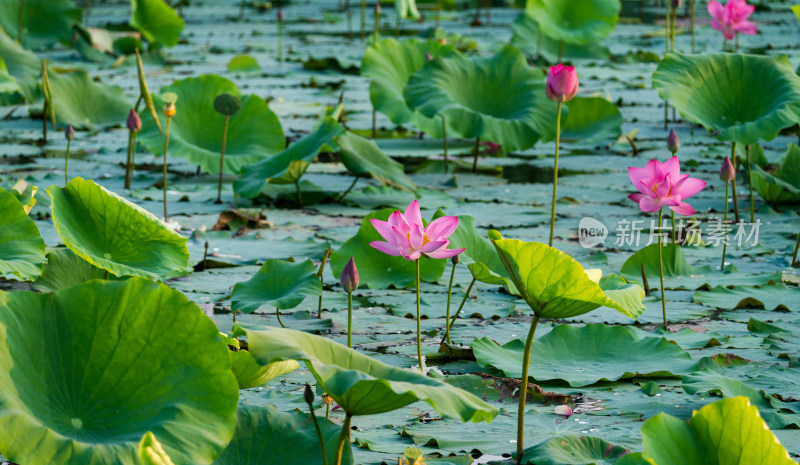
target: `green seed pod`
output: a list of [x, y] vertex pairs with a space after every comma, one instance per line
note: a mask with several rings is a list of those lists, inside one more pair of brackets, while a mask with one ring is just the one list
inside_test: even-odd
[[178, 99], [178, 95], [172, 92], [166, 92], [161, 95], [161, 97], [162, 101], [166, 104], [174, 104], [176, 103]]
[[219, 113], [226, 116], [231, 116], [236, 114], [240, 110], [242, 103], [239, 98], [229, 93], [222, 93], [214, 99], [214, 109]]

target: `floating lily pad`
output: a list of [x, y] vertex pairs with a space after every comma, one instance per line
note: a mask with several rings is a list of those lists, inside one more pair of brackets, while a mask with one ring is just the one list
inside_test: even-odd
[[596, 142], [612, 142], [617, 140], [621, 134], [623, 119], [619, 109], [616, 105], [601, 97], [576, 97], [567, 103], [569, 113], [563, 122], [561, 136], [561, 141], [571, 141], [586, 144]]
[[521, 463], [533, 465], [613, 465], [622, 457], [631, 453], [629, 449], [611, 444], [600, 438], [589, 436], [565, 436], [543, 442], [525, 450], [523, 454]]
[[753, 187], [764, 200], [771, 203], [800, 203], [800, 147], [790, 143], [786, 153], [782, 158], [778, 167], [774, 172], [770, 173], [758, 166], [752, 166], [752, 175]]
[[237, 325], [238, 331], [247, 335], [250, 350], [257, 362], [263, 365], [282, 360], [301, 360], [305, 362], [319, 384], [348, 414], [356, 416], [377, 414], [391, 411], [420, 400], [425, 401], [443, 416], [474, 422], [491, 421], [499, 411], [472, 394], [414, 371], [393, 367], [325, 338], [287, 329], [249, 325]]
[[256, 72], [260, 71], [260, 67], [257, 60], [253, 57], [249, 55], [238, 55], [231, 59], [226, 69], [230, 72]]
[[[510, 44], [523, 50], [529, 55], [535, 55], [537, 50], [551, 62], [558, 62], [559, 40], [543, 35], [539, 36], [539, 26], [536, 20], [528, 11], [523, 11], [513, 23], [513, 33]], [[562, 59], [589, 59], [598, 60], [607, 59], [611, 52], [599, 41], [591, 41], [585, 44], [579, 44], [567, 43], [563, 44]], [[541, 36], [541, 44], [537, 43]]]
[[[642, 280], [641, 268], [643, 264], [645, 273], [651, 285], [656, 286], [659, 275], [658, 244], [651, 244], [641, 249], [626, 260], [621, 269], [620, 274], [629, 279]], [[710, 267], [695, 267], [688, 264], [683, 256], [683, 249], [679, 245], [671, 244], [663, 244], [662, 252], [663, 266], [663, 274], [665, 278], [682, 277], [709, 274], [713, 271]]]
[[800, 288], [790, 288], [780, 285], [768, 285], [757, 288], [750, 286], [736, 286], [732, 288], [717, 286], [709, 291], [699, 291], [694, 294], [693, 300], [708, 307], [731, 310], [739, 308], [759, 308], [769, 310], [792, 311], [800, 311]]
[[189, 265], [189, 253], [186, 246], [186, 239], [166, 227], [163, 222], [147, 211], [98, 185], [93, 181], [75, 177], [64, 188], [54, 185], [46, 189], [52, 203], [51, 207], [54, 226], [64, 244], [77, 255], [92, 264], [116, 276], [140, 276], [152, 279], [165, 279], [184, 274]]
[[14, 194], [3, 191], [0, 195], [0, 240], [0, 276], [6, 278], [13, 276], [26, 281], [37, 279], [42, 274], [43, 266], [47, 261], [45, 254], [45, 244], [40, 235], [38, 228]]
[[[192, 165], [199, 165], [207, 173], [218, 173], [220, 168], [220, 155], [225, 117], [214, 110], [213, 102], [217, 95], [226, 92], [241, 97], [242, 109], [230, 119], [224, 161], [224, 172], [238, 173], [245, 166], [259, 161], [270, 155], [278, 152], [286, 146], [281, 123], [263, 99], [255, 95], [242, 96], [234, 83], [222, 77], [214, 75], [204, 75], [184, 79], [162, 88], [160, 93], [172, 92], [178, 96], [176, 116], [172, 119], [168, 155], [186, 158]], [[139, 142], [155, 155], [163, 156], [164, 140], [153, 121], [145, 118], [144, 109], [140, 114], [144, 125], [138, 137]], [[153, 95], [157, 108], [163, 104], [160, 97]]]
[[614, 29], [618, 20], [621, 9], [621, 0], [527, 0], [526, 12], [536, 20], [544, 35], [556, 40], [572, 44], [585, 44], [608, 36]]
[[180, 293], [160, 284], [137, 278], [120, 282], [93, 281], [51, 294], [24, 292], [0, 293], [1, 358], [4, 362], [0, 375], [0, 448], [7, 459], [22, 463], [58, 463], [68, 465], [94, 463], [139, 464], [137, 453], [139, 441], [146, 432], [153, 432], [176, 464], [209, 464], [226, 446], [234, 432], [238, 389], [230, 367], [228, 351], [214, 325], [199, 308]]
[[[677, 377], [695, 371], [698, 365], [689, 354], [665, 338], [641, 337], [630, 327], [590, 324], [580, 328], [567, 325], [556, 326], [551, 332], [533, 341], [530, 363], [530, 376], [537, 381], [563, 380], [573, 387], [587, 386], [602, 381], [612, 381], [637, 377]], [[477, 339], [470, 345], [480, 366], [492, 365], [509, 377], [520, 378], [525, 341], [519, 338], [501, 346], [486, 337]]]
[[416, 186], [404, 172], [403, 165], [395, 161], [383, 153], [374, 141], [369, 140], [350, 132], [337, 138], [341, 160], [348, 170], [358, 175], [369, 175], [382, 183], [409, 190], [415, 190]]
[[320, 296], [322, 292], [322, 286], [319, 279], [316, 275], [316, 268], [310, 260], [298, 263], [292, 263], [287, 261], [274, 259], [266, 261], [258, 271], [250, 280], [238, 283], [234, 286], [232, 298], [232, 309], [246, 313], [252, 313], [267, 304], [277, 309], [290, 309], [297, 306], [309, 296]]
[[163, 0], [131, 0], [131, 11], [130, 24], [141, 32], [144, 37], [150, 42], [169, 47], [171, 47], [177, 44], [184, 26], [184, 20]]
[[800, 79], [786, 56], [761, 56], [724, 53], [700, 55], [686, 55], [672, 53], [662, 60], [653, 76], [653, 84], [662, 99], [668, 100], [685, 119], [704, 126], [708, 131], [713, 131], [719, 140], [749, 144], [772, 140], [781, 129], [797, 124], [800, 119]]
[[85, 71], [73, 71], [66, 73], [58, 73], [52, 72], [48, 73], [52, 88], [56, 119], [62, 125], [70, 124], [76, 128], [94, 129], [100, 127], [123, 125], [131, 106], [125, 97], [123, 90], [117, 86], [110, 86], [94, 82]]
[[[34, 49], [51, 46], [58, 42], [68, 42], [74, 25], [81, 21], [81, 10], [77, 8], [71, 0], [25, 0], [22, 21], [23, 31], [21, 37], [23, 47]], [[20, 8], [23, 3], [19, 0], [0, 0], [0, 27], [11, 37], [15, 39], [18, 37], [18, 29], [20, 14]]]

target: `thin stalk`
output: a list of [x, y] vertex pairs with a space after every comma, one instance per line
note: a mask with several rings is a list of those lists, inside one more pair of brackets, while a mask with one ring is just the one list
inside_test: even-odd
[[[207, 259], [209, 244], [207, 240], [204, 245], [203, 265], [203, 271], [205, 271], [207, 267]], [[234, 315], [234, 323], [235, 321], [235, 313]]]
[[521, 381], [519, 392], [518, 421], [517, 422], [517, 465], [521, 464], [524, 446], [523, 447], [524, 435], [524, 417], [527, 392], [529, 367], [532, 343], [539, 321], [539, 315], [535, 315], [530, 328], [523, 355], [523, 361]]
[[657, 227], [659, 228], [658, 235], [659, 264], [660, 290], [661, 294], [662, 310], [663, 322], [665, 331], [667, 328], [667, 324], [666, 307], [665, 294], [663, 272], [663, 262], [662, 239], [661, 229], [663, 208], [659, 210], [658, 219], [658, 223]]
[[43, 144], [47, 144], [47, 122], [48, 106], [46, 98], [45, 101], [43, 105], [43, 124], [42, 128], [43, 140]]
[[279, 64], [283, 62], [282, 38], [282, 30], [283, 28], [282, 21], [278, 21], [278, 34], [277, 38], [278, 52], [278, 58]]
[[25, 0], [20, 0], [19, 9], [18, 21], [17, 42], [21, 44], [22, 35], [24, 19]]
[[734, 168], [734, 177], [731, 182], [732, 182], [732, 192], [734, 208], [735, 220], [736, 224], [740, 222], [740, 217], [738, 205], [736, 182], [737, 165], [736, 158], [736, 142], [732, 142], [731, 157], [732, 164]]
[[297, 199], [299, 207], [302, 208], [303, 206], [303, 202], [302, 197], [299, 180], [298, 179], [295, 183]]
[[328, 419], [329, 419], [330, 409], [330, 403], [326, 403], [326, 411], [325, 418]]
[[449, 172], [448, 167], [448, 150], [447, 139], [446, 122], [445, 117], [442, 113], [441, 117], [442, 119], [442, 139], [443, 143], [444, 163], [445, 173]]
[[352, 414], [351, 416], [348, 412], [346, 415], [344, 423], [343, 423], [338, 445], [337, 450], [335, 465], [341, 465], [342, 461], [342, 457], [345, 444], [349, 439], [349, 434]]
[[130, 189], [131, 175], [131, 156], [134, 133], [133, 131], [129, 131], [129, 137], [127, 151], [126, 164], [126, 168], [124, 182], [124, 189]]
[[380, 24], [380, 14], [377, 7], [374, 12], [373, 31], [373, 47], [377, 47], [377, 43], [379, 34]]
[[724, 271], [725, 260], [727, 244], [728, 243], [727, 236], [728, 226], [727, 222], [728, 214], [728, 204], [729, 186], [729, 182], [726, 182], [725, 189], [725, 201], [723, 225], [725, 229], [725, 237], [723, 243], [723, 247], [721, 267], [721, 271]]
[[746, 145], [745, 146], [746, 159], [747, 167], [748, 177], [750, 200], [750, 223], [755, 223], [754, 214], [754, 192], [753, 188], [751, 168], [750, 153], [750, 144]]
[[[324, 284], [324, 280], [323, 276], [325, 267], [328, 259], [331, 253], [331, 249], [329, 247], [325, 252], [322, 259], [319, 270], [317, 271], [317, 275], [320, 281], [321, 286], [325, 285]], [[318, 300], [318, 319], [322, 319], [322, 305], [323, 297], [321, 293]]]
[[348, 348], [352, 348], [352, 292], [348, 292], [348, 325], [347, 340], [347, 344]]
[[695, 41], [695, 6], [696, 0], [690, 0], [690, 18], [691, 40], [691, 50], [694, 55], [696, 50]]
[[416, 266], [416, 339], [418, 359], [420, 371], [424, 374], [421, 350], [421, 322], [420, 299], [420, 259], [415, 260]]
[[286, 327], [282, 322], [280, 315], [280, 309], [276, 309], [276, 314], [277, 320], [282, 328], [286, 328]]
[[376, 117], [376, 110], [373, 105], [372, 112], [372, 118], [371, 135], [373, 140], [377, 138]]
[[677, 237], [676, 233], [675, 220], [675, 215], [674, 211], [671, 210], [671, 226], [672, 242], [676, 244]]
[[800, 249], [800, 233], [799, 231], [798, 236], [798, 237], [794, 250], [791, 266], [795, 266], [797, 263], [798, 249]]
[[109, 271], [107, 270], [105, 270], [104, 278], [105, 280], [109, 280]]
[[476, 173], [477, 171], [478, 156], [479, 152], [480, 137], [477, 137], [475, 142], [474, 151], [473, 149], [474, 157], [472, 171], [472, 173]]
[[310, 415], [313, 421], [319, 442], [322, 455], [322, 459], [323, 465], [328, 465], [327, 455], [325, 446], [325, 442], [316, 416], [314, 410], [313, 406], [313, 402], [309, 402]]
[[649, 284], [644, 266], [644, 263], [641, 263], [640, 266], [641, 270], [642, 282], [644, 288], [645, 294], [645, 295], [649, 295], [650, 293], [650, 289]]
[[477, 279], [473, 278], [467, 289], [463, 298], [458, 308], [451, 321], [448, 322], [448, 326], [446, 330], [448, 333], [451, 332], [453, 326], [464, 306], [469, 296], [471, 290]]
[[135, 173], [135, 159], [137, 143], [137, 139], [138, 135], [137, 133], [133, 133], [131, 145], [131, 150], [130, 173], [130, 179], [129, 183], [132, 183], [132, 177]]
[[337, 197], [336, 201], [338, 202], [342, 200], [354, 187], [358, 181], [360, 177], [356, 176], [351, 184], [341, 195]]
[[361, 28], [360, 35], [361, 42], [365, 42], [366, 36], [366, 0], [361, 0], [361, 11], [360, 24]]
[[549, 239], [549, 246], [552, 246], [553, 241], [555, 217], [557, 193], [558, 170], [560, 135], [560, 123], [562, 106], [562, 102], [558, 103], [556, 130], [556, 137], [554, 174], [553, 183], [552, 203], [551, 208], [550, 228]]
[[69, 163], [69, 159], [71, 140], [67, 139], [67, 146], [65, 156], [65, 187], [69, 180], [69, 169], [68, 167]]
[[675, 52], [676, 23], [677, 15], [677, 8], [672, 8], [671, 22], [670, 29], [670, 51]]
[[171, 122], [171, 117], [167, 117], [166, 129], [165, 134], [165, 141], [163, 159], [163, 202], [164, 218], [164, 222], [167, 222], [168, 217], [167, 206], [167, 154], [169, 142], [169, 138]]
[[487, 0], [485, 8], [486, 12], [486, 24], [489, 25], [491, 24], [491, 14], [492, 2], [491, 0]]
[[666, 3], [665, 31], [665, 56], [669, 53], [670, 49], [669, 50], [670, 42], [670, 16], [671, 18], [670, 12], [671, 0], [667, 0]]
[[448, 344], [452, 343], [451, 342], [450, 337], [450, 327], [449, 323], [450, 319], [450, 314], [452, 291], [455, 271], [457, 264], [453, 263], [449, 282], [447, 299], [446, 310], [446, 320], [445, 339]]
[[400, 20], [401, 20], [400, 16], [399, 11], [396, 11], [396, 19], [394, 35], [395, 38], [399, 37]]
[[220, 204], [222, 203], [221, 196], [221, 191], [223, 179], [224, 163], [224, 158], [226, 146], [228, 128], [230, 116], [226, 114], [224, 123], [222, 141], [221, 152], [220, 167], [218, 185], [218, 197], [215, 203]]

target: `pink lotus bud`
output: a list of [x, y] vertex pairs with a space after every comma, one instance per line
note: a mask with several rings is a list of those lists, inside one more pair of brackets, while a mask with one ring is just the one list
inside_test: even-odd
[[547, 77], [546, 86], [546, 94], [548, 98], [562, 103], [570, 101], [577, 93], [579, 85], [577, 74], [573, 66], [567, 66], [559, 64], [554, 66], [550, 67]]
[[377, 1], [375, 7], [375, 15], [378, 16], [381, 14], [381, 6], [380, 1]]
[[722, 164], [720, 171], [720, 179], [726, 183], [732, 181], [735, 177], [735, 170], [733, 165], [730, 159], [726, 156]]
[[128, 129], [132, 132], [139, 132], [142, 127], [142, 122], [139, 116], [134, 109], [131, 109], [127, 118], [126, 125]]
[[427, 52], [426, 51], [425, 58], [426, 56], [426, 61], [431, 61], [433, 58], [431, 54]]
[[359, 276], [358, 271], [353, 258], [351, 257], [350, 261], [347, 264], [343, 270], [340, 277], [340, 282], [346, 293], [350, 293], [357, 289], [359, 284]]
[[674, 155], [677, 153], [680, 147], [680, 140], [676, 132], [672, 129], [671, 129], [668, 136], [667, 141], [667, 146], [669, 151]]
[[282, 8], [279, 8], [277, 11], [277, 18], [278, 22], [282, 23], [284, 21], [284, 17], [283, 13]]
[[573, 412], [570, 406], [565, 404], [561, 405], [559, 405], [554, 408], [554, 413], [558, 415], [570, 416], [574, 413]]
[[68, 125], [65, 131], [65, 138], [70, 141], [74, 139], [75, 135], [74, 128], [70, 125]]

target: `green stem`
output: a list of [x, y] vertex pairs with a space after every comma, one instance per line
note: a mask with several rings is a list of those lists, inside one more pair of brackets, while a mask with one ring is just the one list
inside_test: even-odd
[[524, 435], [524, 417], [528, 383], [529, 367], [532, 343], [539, 321], [539, 314], [534, 316], [526, 341], [523, 357], [522, 373], [519, 394], [518, 418], [517, 425], [517, 465], [521, 464], [524, 446], [523, 447]]
[[677, 15], [677, 8], [672, 8], [671, 22], [670, 31], [670, 51], [675, 52], [676, 23]]
[[416, 336], [417, 352], [420, 371], [424, 374], [424, 370], [423, 365], [421, 349], [421, 322], [420, 299], [420, 259], [415, 260], [416, 266]]
[[732, 193], [734, 208], [735, 222], [738, 223], [740, 222], [740, 217], [738, 203], [736, 183], [737, 164], [736, 159], [736, 142], [732, 142], [731, 157], [732, 164], [734, 168], [734, 176], [732, 180]]
[[165, 141], [163, 159], [163, 202], [164, 218], [164, 222], [167, 222], [168, 217], [167, 206], [167, 154], [169, 142], [170, 129], [171, 123], [171, 117], [167, 117], [166, 129], [165, 134]]
[[448, 324], [447, 333], [450, 333], [454, 324], [463, 308], [469, 296], [471, 290], [477, 279], [473, 277], [473, 278], [467, 289], [463, 298], [455, 314], [452, 319]]
[[555, 151], [555, 157], [552, 198], [549, 239], [549, 246], [552, 246], [553, 241], [555, 217], [557, 193], [558, 170], [560, 135], [560, 123], [562, 106], [562, 102], [558, 103], [556, 128]]
[[665, 29], [665, 57], [668, 52], [669, 54], [670, 36], [670, 12], [671, 0], [666, 0], [666, 6]]
[[691, 50], [694, 55], [696, 50], [695, 43], [695, 6], [696, 0], [690, 0], [691, 4], [690, 5], [690, 17], [691, 39]]
[[797, 263], [798, 249], [800, 249], [800, 231], [798, 234], [798, 238], [795, 246], [792, 261], [790, 265], [794, 267]]
[[[21, 45], [22, 34], [23, 28], [24, 18], [25, 0], [20, 0], [19, 9], [18, 21], [17, 42]], [[45, 116], [46, 119], [46, 113]]]
[[344, 423], [343, 423], [338, 445], [337, 450], [335, 465], [341, 465], [344, 447], [349, 438], [349, 434], [351, 421], [352, 416], [348, 413], [346, 415]]
[[347, 340], [347, 344], [348, 348], [352, 348], [352, 292], [348, 292], [348, 325]]
[[131, 146], [131, 151], [130, 174], [130, 183], [132, 183], [132, 178], [135, 173], [135, 159], [137, 143], [137, 139], [138, 135], [137, 133], [133, 133], [132, 141]]
[[109, 279], [109, 271], [107, 270], [105, 270], [104, 279], [107, 280]]
[[129, 138], [128, 142], [126, 162], [124, 184], [124, 188], [129, 190], [131, 179], [131, 158], [132, 148], [134, 133], [133, 131], [129, 131]]
[[442, 137], [443, 145], [444, 159], [444, 163], [445, 173], [448, 173], [448, 146], [447, 141], [446, 122], [444, 114], [441, 114], [442, 124]]
[[371, 116], [372, 116], [372, 120], [371, 135], [373, 140], [377, 138], [376, 117], [377, 117], [376, 113], [377, 113], [373, 105]]
[[278, 51], [278, 58], [279, 64], [283, 62], [282, 38], [282, 31], [283, 27], [282, 25], [282, 21], [279, 21], [278, 26], [278, 35], [277, 39]]
[[660, 285], [662, 309], [663, 322], [665, 330], [667, 329], [667, 324], [666, 307], [664, 283], [663, 272], [663, 262], [662, 239], [661, 229], [663, 208], [659, 210], [657, 227], [658, 229], [658, 239], [659, 261], [659, 269]]
[[726, 182], [725, 189], [725, 201], [723, 225], [725, 229], [725, 237], [723, 243], [723, 247], [721, 267], [721, 271], [724, 271], [725, 266], [725, 260], [727, 244], [727, 230], [728, 206], [729, 186], [729, 182]]
[[297, 199], [299, 207], [301, 208], [303, 207], [303, 203], [300, 185], [299, 180], [298, 180], [296, 181], [295, 182]]
[[69, 169], [68, 167], [69, 163], [69, 159], [71, 140], [67, 139], [67, 146], [65, 156], [65, 187], [69, 180]]
[[364, 42], [366, 37], [366, 0], [361, 0], [361, 18], [360, 16], [361, 24], [361, 33], [360, 37], [362, 42]]
[[446, 310], [446, 320], [445, 339], [448, 344], [452, 343], [451, 342], [450, 337], [450, 327], [449, 323], [450, 319], [450, 314], [452, 291], [455, 271], [457, 264], [453, 263], [449, 282], [447, 299]]
[[396, 21], [394, 35], [395, 38], [399, 37], [399, 31], [401, 18], [400, 17], [399, 10], [397, 10], [396, 13]]
[[323, 465], [327, 465], [328, 463], [327, 456], [324, 439], [316, 416], [314, 410], [312, 403], [308, 403], [310, 411], [310, 415], [313, 421], [319, 442], [322, 455], [322, 459]]
[[[320, 281], [321, 287], [324, 287], [324, 270], [331, 253], [331, 249], [329, 247], [325, 252], [322, 259], [317, 275]], [[323, 293], [321, 293], [318, 300], [318, 319], [322, 319], [322, 313]]]
[[750, 144], [746, 145], [745, 146], [746, 159], [747, 167], [748, 177], [750, 200], [750, 223], [755, 223], [754, 214], [754, 192], [753, 188], [751, 168], [750, 153]]
[[377, 47], [377, 43], [379, 34], [380, 24], [380, 15], [377, 8], [376, 8], [374, 13], [373, 36], [373, 47]]
[[221, 151], [220, 167], [218, 183], [218, 197], [215, 203], [220, 204], [222, 203], [221, 196], [221, 191], [223, 179], [224, 165], [224, 158], [226, 146], [228, 128], [230, 116], [226, 115], [225, 117], [223, 131]]
[[478, 156], [480, 148], [479, 146], [480, 142], [480, 136], [476, 138], [476, 139], [473, 152], [474, 152], [474, 158], [473, 162], [472, 173], [477, 173]]
[[277, 320], [282, 328], [284, 328], [286, 327], [282, 322], [280, 315], [280, 309], [276, 309], [276, 314]]

